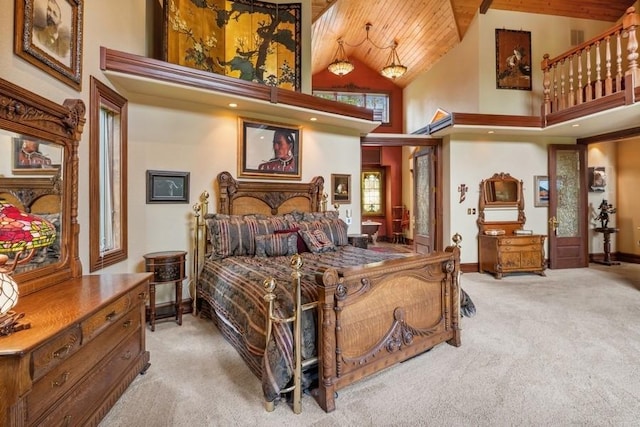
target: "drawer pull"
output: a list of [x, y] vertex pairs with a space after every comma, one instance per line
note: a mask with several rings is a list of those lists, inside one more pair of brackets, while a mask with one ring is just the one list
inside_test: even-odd
[[59, 387], [60, 387], [66, 383], [70, 374], [69, 372], [64, 372], [60, 377], [60, 378], [54, 381], [52, 381], [51, 386], [52, 384], [52, 388]]
[[116, 311], [113, 311], [111, 312], [105, 316], [106, 320], [107, 321], [111, 321], [116, 315], [117, 314]]
[[53, 357], [59, 359], [65, 357], [73, 346], [73, 344], [68, 344], [53, 352]]
[[126, 321], [123, 324], [123, 328], [126, 329], [130, 327], [132, 323], [132, 320], [130, 319]]
[[131, 351], [127, 351], [122, 357], [122, 359], [126, 360], [130, 360], [132, 358], [132, 354]]

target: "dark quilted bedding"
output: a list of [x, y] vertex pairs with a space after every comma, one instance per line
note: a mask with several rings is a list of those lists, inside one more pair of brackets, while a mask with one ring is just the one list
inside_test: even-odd
[[[293, 376], [293, 344], [290, 324], [277, 324], [266, 352], [265, 348], [267, 311], [263, 283], [265, 279], [273, 277], [277, 280], [276, 296], [276, 307], [279, 317], [289, 317], [292, 313], [292, 291], [290, 257], [270, 257], [239, 256], [206, 261], [197, 286], [198, 297], [203, 299], [212, 307], [216, 322], [227, 339], [237, 350], [254, 373], [261, 379], [266, 401], [274, 401], [279, 395], [281, 390], [288, 386]], [[315, 273], [329, 267], [337, 268], [360, 265], [400, 257], [401, 254], [384, 253], [348, 246], [339, 246], [338, 251], [319, 254], [309, 253], [302, 254], [304, 264], [301, 271], [302, 298], [304, 303], [316, 301]], [[314, 356], [316, 352], [316, 339], [315, 310], [308, 310], [303, 316], [303, 358]], [[305, 380], [307, 387], [312, 377], [307, 373]]]

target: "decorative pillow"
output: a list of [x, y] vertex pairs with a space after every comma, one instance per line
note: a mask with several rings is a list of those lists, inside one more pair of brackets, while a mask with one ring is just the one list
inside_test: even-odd
[[343, 246], [348, 245], [348, 233], [347, 235], [348, 226], [342, 219], [338, 218], [333, 219], [324, 217], [326, 218], [319, 219], [312, 221], [308, 221], [290, 222], [289, 225], [292, 228], [299, 228], [300, 231], [310, 231], [318, 229], [323, 230], [335, 246]]
[[221, 220], [216, 217], [207, 219], [207, 224], [209, 232], [212, 249], [211, 257], [215, 259], [224, 258], [230, 256], [251, 255], [255, 255], [255, 230], [249, 222], [245, 221], [240, 217], [233, 215]]
[[296, 228], [292, 228], [281, 230], [275, 230], [274, 234], [281, 234], [294, 233], [296, 234], [297, 242], [297, 253], [299, 253], [310, 252], [306, 244], [302, 238], [297, 232], [299, 231], [299, 228], [295, 227]]
[[307, 246], [312, 253], [322, 253], [336, 250], [336, 247], [326, 234], [325, 232], [319, 229], [313, 230], [301, 230], [298, 232], [305, 242]]
[[256, 251], [255, 255], [259, 257], [289, 256], [297, 253], [297, 233], [287, 233], [285, 234], [256, 235], [255, 238]]
[[349, 244], [348, 239], [348, 233], [347, 235], [348, 226], [342, 219], [338, 218], [333, 219], [325, 218], [318, 221], [322, 224], [320, 228], [324, 231], [333, 243], [337, 246], [344, 246]]

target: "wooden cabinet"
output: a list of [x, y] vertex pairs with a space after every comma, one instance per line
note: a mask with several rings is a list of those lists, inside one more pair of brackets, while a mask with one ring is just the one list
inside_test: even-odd
[[0, 402], [0, 424], [15, 426], [46, 425], [96, 425], [122, 394], [135, 377], [149, 366], [149, 354], [145, 348], [145, 305], [151, 273], [93, 276], [72, 279], [21, 298], [14, 310], [25, 313], [24, 321], [30, 323], [31, 327], [0, 339], [0, 386], [2, 390]]
[[545, 265], [544, 246], [545, 235], [501, 235], [497, 236], [483, 235], [479, 235], [479, 271], [493, 273], [499, 280], [505, 274], [519, 272], [533, 272], [544, 276]]

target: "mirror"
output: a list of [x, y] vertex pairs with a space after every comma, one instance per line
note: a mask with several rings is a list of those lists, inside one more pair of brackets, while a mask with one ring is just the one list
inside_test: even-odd
[[[84, 124], [85, 106], [81, 100], [67, 100], [61, 106], [0, 78], [0, 178], [0, 198], [14, 205], [21, 211], [31, 213], [47, 220], [54, 225], [57, 234], [54, 243], [45, 248], [37, 249], [32, 259], [16, 268], [12, 275], [19, 286], [21, 295], [25, 295], [82, 274], [78, 253], [77, 186], [78, 145]], [[11, 258], [16, 254], [4, 252]]]
[[504, 173], [495, 174], [490, 178], [483, 181], [482, 185], [485, 205], [490, 206], [506, 206], [510, 205], [515, 207], [519, 203], [521, 195], [521, 187], [522, 183], [508, 174]]
[[524, 202], [522, 185], [522, 181], [515, 178], [506, 173], [495, 173], [491, 178], [483, 180], [480, 185], [480, 193], [478, 219], [477, 222], [481, 233], [490, 233], [513, 234], [513, 230], [520, 230], [524, 225], [526, 220], [524, 212]]

